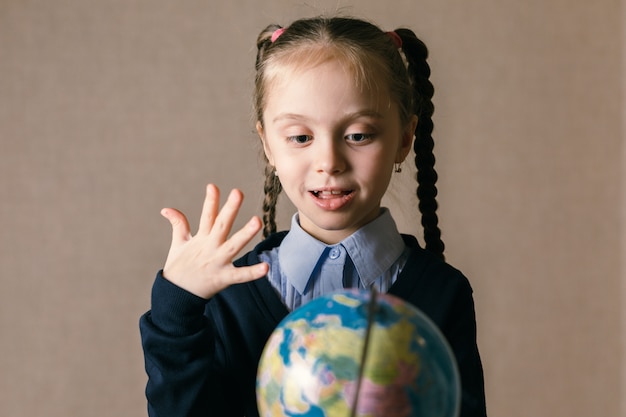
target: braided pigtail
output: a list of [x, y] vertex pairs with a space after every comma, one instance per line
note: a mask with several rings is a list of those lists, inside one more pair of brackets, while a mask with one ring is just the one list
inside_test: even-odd
[[[263, 213], [262, 219], [264, 227], [262, 236], [267, 237], [271, 234], [276, 232], [277, 228], [276, 221], [276, 208], [279, 195], [282, 190], [282, 186], [273, 166], [271, 166], [266, 158], [264, 190]], [[282, 28], [278, 25], [268, 25], [260, 34], [257, 39], [257, 53], [255, 66], [257, 73], [257, 78], [256, 82], [258, 91], [256, 95], [258, 102], [254, 103], [256, 111], [256, 116], [258, 121], [262, 122], [262, 110], [263, 106], [261, 101], [264, 96], [262, 77], [262, 72], [267, 50], [272, 44], [272, 36], [276, 30]]]
[[263, 204], [263, 218], [262, 216], [264, 227], [263, 232], [263, 236], [266, 237], [276, 232], [277, 228], [275, 219], [276, 215], [276, 209], [278, 197], [282, 189], [280, 181], [273, 167], [267, 163], [265, 170], [265, 175], [264, 192], [265, 196]]
[[402, 38], [402, 48], [408, 64], [408, 71], [411, 78], [414, 91], [414, 105], [415, 111], [418, 116], [418, 122], [415, 133], [414, 149], [415, 153], [415, 163], [417, 170], [417, 178], [418, 185], [416, 193], [419, 201], [419, 208], [422, 217], [421, 222], [424, 229], [424, 237], [426, 249], [445, 259], [443, 254], [445, 246], [441, 238], [441, 232], [438, 225], [438, 217], [436, 213], [438, 206], [436, 198], [437, 194], [436, 182], [438, 177], [434, 167], [435, 163], [435, 157], [433, 152], [434, 144], [432, 133], [434, 127], [432, 117], [434, 110], [432, 99], [435, 90], [429, 79], [430, 75], [430, 68], [427, 62], [428, 52], [426, 45], [409, 29], [399, 29], [395, 31]]

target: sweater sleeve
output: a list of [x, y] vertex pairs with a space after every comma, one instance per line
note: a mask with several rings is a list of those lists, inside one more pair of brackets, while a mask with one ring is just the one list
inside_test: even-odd
[[456, 358], [460, 375], [462, 392], [460, 417], [486, 417], [486, 411], [483, 368], [476, 340], [476, 329], [475, 310], [471, 287], [467, 280], [462, 280], [452, 299], [451, 307], [444, 321], [442, 331], [446, 336]]
[[216, 354], [216, 340], [209, 321], [204, 314], [207, 301], [184, 290], [165, 279], [160, 271], [157, 275], [152, 291], [152, 310], [144, 314], [139, 321], [145, 360], [145, 367], [148, 377], [146, 392], [148, 403], [148, 413], [151, 417], [210, 416], [217, 410], [223, 409], [223, 386], [221, 382], [219, 361]]

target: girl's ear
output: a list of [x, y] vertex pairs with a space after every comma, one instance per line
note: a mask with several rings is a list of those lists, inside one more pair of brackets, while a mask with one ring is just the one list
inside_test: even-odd
[[418, 117], [414, 114], [406, 125], [402, 134], [401, 141], [396, 158], [396, 163], [400, 163], [404, 161], [408, 155], [411, 149], [415, 135], [415, 130], [417, 126], [418, 121]]
[[268, 160], [270, 165], [274, 166], [273, 158], [272, 158], [270, 149], [267, 143], [263, 126], [261, 122], [262, 121], [257, 121], [256, 125], [256, 129], [259, 136], [263, 145], [264, 152], [267, 159]]

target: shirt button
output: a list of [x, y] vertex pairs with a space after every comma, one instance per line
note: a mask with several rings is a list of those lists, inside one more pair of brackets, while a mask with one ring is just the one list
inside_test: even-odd
[[341, 254], [341, 250], [339, 248], [335, 247], [332, 247], [329, 253], [329, 258], [334, 260], [335, 259], [339, 258]]

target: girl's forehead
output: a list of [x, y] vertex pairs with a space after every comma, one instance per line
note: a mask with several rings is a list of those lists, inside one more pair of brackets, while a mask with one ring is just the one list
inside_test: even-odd
[[268, 122], [279, 119], [279, 115], [290, 115], [289, 119], [293, 119], [297, 114], [299, 118], [328, 122], [341, 120], [343, 124], [346, 115], [360, 114], [381, 117], [391, 117], [398, 111], [398, 107], [394, 105], [387, 89], [371, 88], [366, 88], [358, 83], [354, 76], [342, 65], [335, 61], [328, 61], [311, 67], [286, 68], [267, 87], [263, 113]]
[[322, 83], [329, 78], [343, 79], [346, 84], [355, 86], [359, 85], [357, 78], [351, 68], [340, 61], [336, 60], [327, 60], [321, 62], [313, 63], [308, 65], [296, 64], [277, 65], [273, 75], [270, 80], [274, 86], [302, 82], [305, 80], [312, 83]]
[[[385, 83], [381, 83], [375, 80], [364, 82], [351, 68], [336, 60], [329, 60], [314, 65], [304, 66], [285, 66], [277, 70], [271, 80], [267, 84], [267, 100], [279, 94], [284, 94], [286, 90], [306, 91], [310, 94], [333, 94], [338, 91], [347, 92], [353, 97], [357, 96], [361, 99], [371, 102], [382, 100], [387, 102], [389, 98], [388, 90]], [[327, 88], [333, 85], [337, 91]]]
[[330, 76], [344, 79], [348, 85], [357, 89], [363, 94], [376, 96], [389, 91], [389, 84], [380, 70], [375, 65], [359, 62], [356, 57], [350, 57], [330, 51], [321, 51], [313, 49], [304, 53], [300, 52], [293, 55], [274, 60], [265, 69], [265, 88], [266, 94], [270, 95], [275, 87], [283, 87], [291, 83], [301, 82], [305, 79], [312, 83], [324, 83], [324, 77]]

